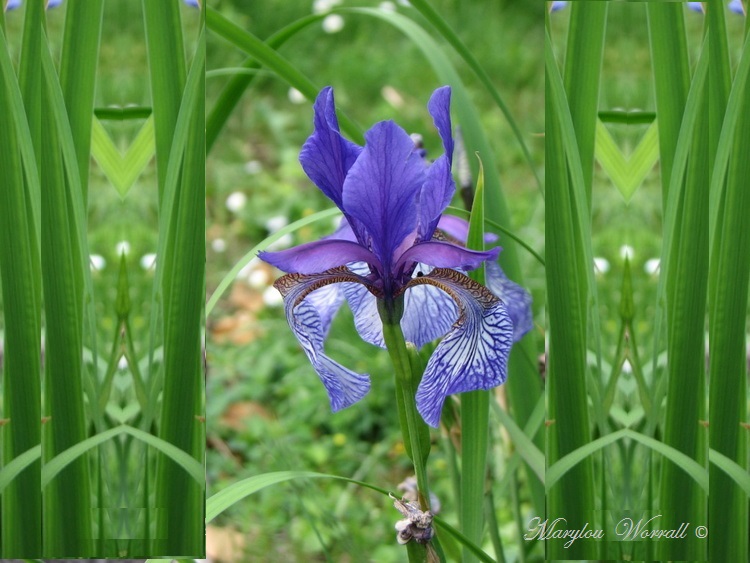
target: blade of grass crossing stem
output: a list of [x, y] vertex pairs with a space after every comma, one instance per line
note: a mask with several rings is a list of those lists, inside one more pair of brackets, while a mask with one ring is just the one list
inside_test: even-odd
[[[268, 45], [264, 43], [254, 35], [240, 28], [216, 11], [207, 7], [206, 14], [206, 23], [209, 28], [228, 41], [234, 44], [255, 58], [263, 65], [272, 70], [302, 93], [311, 101], [315, 99], [319, 91], [318, 87], [308, 78], [288, 61]], [[361, 129], [343, 114], [339, 112], [338, 116], [341, 127], [355, 142], [362, 144], [363, 140]]]
[[153, 108], [156, 146], [158, 183], [159, 187], [159, 203], [161, 201], [166, 180], [167, 164], [170, 154], [174, 132], [184, 88], [186, 72], [179, 2], [143, 0], [143, 4]]
[[591, 207], [594, 156], [600, 77], [603, 53], [608, 2], [574, 2], [571, 7], [570, 24], [565, 62], [564, 82], [569, 104], [571, 116], [574, 124], [586, 189], [588, 206]]
[[678, 2], [647, 2], [647, 9], [649, 33], [656, 99], [657, 115], [659, 124], [660, 164], [662, 187], [662, 200], [665, 205], [667, 197], [677, 142], [690, 84], [690, 75], [684, 17], [684, 5]]
[[[707, 464], [707, 431], [700, 422], [706, 418], [705, 344], [704, 340], [708, 276], [708, 88], [703, 78], [696, 73], [695, 84], [688, 96], [696, 101], [686, 105], [686, 113], [694, 111], [695, 126], [690, 137], [690, 151], [686, 165], [678, 212], [673, 223], [664, 226], [672, 231], [670, 257], [661, 263], [666, 265], [667, 344], [668, 354], [667, 377], [667, 404], [663, 438], [664, 443], [684, 453], [702, 465]], [[688, 477], [677, 464], [665, 461], [661, 468], [660, 508], [664, 516], [662, 523], [668, 528], [689, 521], [699, 525], [707, 525], [707, 495]], [[682, 542], [662, 542], [660, 547], [664, 559], [706, 559], [706, 541], [690, 534]], [[705, 41], [701, 57], [703, 63], [708, 59], [708, 47]], [[675, 159], [672, 174], [682, 164]]]
[[[580, 179], [577, 187], [571, 185], [572, 178], [568, 163], [573, 159], [566, 159], [566, 146], [563, 142], [563, 124], [568, 125], [568, 138], [574, 134], [569, 116], [567, 122], [562, 114], [567, 108], [562, 82], [552, 50], [551, 41], [548, 34], [545, 43], [545, 72], [546, 80], [545, 103], [546, 128], [545, 139], [545, 174], [548, 184], [546, 192], [546, 230], [547, 260], [546, 265], [549, 319], [548, 404], [548, 463], [551, 464], [590, 441], [586, 387], [586, 335], [587, 301], [579, 289], [583, 283], [581, 259], [588, 255], [584, 251], [585, 239], [576, 233], [582, 229], [575, 221], [588, 222], [588, 215], [575, 212], [571, 194], [577, 190], [580, 199], [586, 186]], [[565, 517], [570, 529], [576, 529], [586, 522], [593, 523], [594, 496], [592, 460], [590, 456], [574, 468], [547, 494], [547, 514], [554, 518]], [[569, 549], [563, 549], [563, 542], [547, 540], [547, 558], [596, 558], [596, 551], [590, 543], [577, 542]], [[584, 259], [587, 269], [591, 269], [591, 262]], [[582, 178], [579, 163], [577, 178]]]
[[425, 0], [416, 0], [410, 3], [416, 9], [428, 20], [453, 47], [477, 76], [485, 87], [505, 117], [515, 136], [539, 187], [541, 193], [543, 194], [543, 186], [521, 132], [512, 114], [492, 82], [489, 76], [459, 37], [437, 11]]
[[[178, 186], [171, 201], [164, 197], [161, 213], [171, 215], [167, 232], [160, 232], [160, 237], [166, 237], [167, 245], [156, 267], [165, 269], [161, 280], [164, 298], [163, 310], [164, 326], [164, 382], [159, 437], [183, 450], [202, 463], [205, 440], [203, 401], [203, 371], [201, 337], [202, 313], [205, 294], [205, 34], [202, 31], [186, 88], [193, 88], [191, 107], [179, 113], [176, 128], [184, 127], [187, 135], [184, 152], [171, 151], [169, 168], [173, 168], [173, 159], [181, 163]], [[157, 538], [165, 538], [159, 553], [201, 556], [205, 553], [204, 528], [204, 491], [171, 459], [159, 456], [156, 487], [158, 513]]]
[[[256, 74], [237, 74], [230, 79], [223, 89], [207, 118], [206, 129], [206, 152], [209, 153], [218, 136], [242, 95], [255, 78]], [[277, 49], [298, 32], [310, 25], [324, 18], [327, 14], [313, 14], [300, 19], [283, 28], [269, 37], [266, 43], [271, 49]], [[242, 62], [241, 68], [248, 70], [260, 69], [261, 64], [255, 59], [251, 57]]]
[[[28, 210], [29, 191], [39, 189], [36, 165], [32, 165], [35, 180], [25, 181], [20, 144], [27, 143], [27, 150], [33, 151], [31, 136], [20, 132], [26, 121], [26, 113], [13, 111], [21, 100], [21, 93], [12, 65], [4, 32], [0, 27], [0, 114], [10, 116], [0, 131], [0, 168], [3, 172], [0, 181], [0, 275], [3, 309], [3, 417], [7, 422], [3, 429], [3, 463], [6, 467], [30, 449], [39, 446], [41, 438], [40, 411], [40, 358], [41, 288], [38, 239], [32, 214]], [[42, 552], [41, 537], [41, 496], [38, 485], [41, 464], [35, 460], [13, 479], [2, 493], [2, 526], [0, 543], [2, 557], [40, 557]]]
[[[489, 434], [489, 411], [490, 391], [481, 390], [461, 394], [461, 445], [460, 520], [462, 533], [473, 543], [481, 545], [484, 525], [483, 511]], [[470, 220], [467, 241], [467, 248], [480, 251], [484, 250], [484, 177], [481, 160]], [[484, 265], [469, 273], [470, 277], [479, 283], [484, 284]], [[473, 563], [479, 559], [465, 546], [463, 552], [463, 563]]]
[[[74, 210], [74, 199], [82, 196], [76, 185], [79, 178], [71, 136], [65, 136], [61, 129], [67, 122], [62, 94], [45, 39], [42, 46], [42, 77], [43, 125], [42, 164], [44, 187], [42, 194], [42, 269], [46, 326], [44, 415], [50, 417], [44, 428], [49, 437], [44, 442], [44, 460], [49, 459], [86, 438], [82, 376], [83, 318], [83, 261], [80, 253], [82, 246], [78, 221], [82, 218]], [[87, 460], [84, 456], [73, 463], [53, 481], [44, 496], [44, 557], [87, 556], [91, 554], [91, 511]]]
[[69, 0], [66, 4], [67, 8], [60, 66], [60, 83], [68, 112], [68, 116], [75, 145], [84, 204], [87, 200], [88, 175], [90, 158], [91, 130], [101, 27], [103, 8], [103, 0]]
[[[746, 344], [748, 287], [750, 276], [750, 240], [746, 235], [747, 218], [750, 214], [750, 191], [746, 180], [750, 175], [750, 161], [747, 157], [750, 152], [750, 79], [747, 72], [738, 73], [732, 88], [732, 94], [742, 101], [727, 114], [725, 122], [732, 120], [735, 124], [728, 170], [726, 177], [725, 203], [717, 222], [720, 232], [712, 259], [716, 264], [709, 323], [710, 331], [710, 377], [709, 410], [711, 419], [709, 429], [709, 447], [729, 458], [747, 471], [747, 430], [740, 425], [748, 420], [747, 401], [747, 353]], [[711, 525], [708, 556], [711, 561], [731, 560], [736, 554], [748, 554], [748, 499], [741, 487], [715, 465], [709, 467], [710, 494], [709, 501], [709, 518]], [[746, 68], [750, 63], [750, 41], [746, 41], [743, 49], [741, 67]]]

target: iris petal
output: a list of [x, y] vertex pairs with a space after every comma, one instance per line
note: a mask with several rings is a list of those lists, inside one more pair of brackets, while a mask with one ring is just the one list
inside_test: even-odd
[[343, 189], [343, 210], [365, 227], [370, 240], [361, 240], [357, 227], [352, 225], [361, 243], [371, 248], [387, 272], [393, 264], [395, 251], [406, 238], [417, 229], [417, 197], [424, 181], [424, 164], [408, 134], [395, 123], [389, 121], [376, 124], [365, 135], [367, 145], [347, 174]]
[[451, 91], [450, 86], [444, 86], [434, 91], [428, 103], [428, 110], [433, 119], [434, 124], [442, 138], [444, 149], [448, 160], [449, 168], [452, 163], [454, 144], [452, 136], [452, 131], [450, 113]]
[[335, 268], [309, 277], [297, 274], [287, 274], [273, 284], [283, 296], [287, 320], [293, 332], [300, 343], [305, 353], [328, 392], [332, 411], [335, 412], [351, 405], [366, 395], [370, 388], [369, 375], [357, 373], [339, 364], [324, 354], [324, 344], [325, 332], [321, 315], [321, 310], [317, 308], [315, 300], [305, 299], [309, 294], [327, 285], [342, 282], [354, 282], [361, 283], [361, 279], [344, 268]]
[[435, 162], [431, 164], [427, 170], [424, 183], [419, 196], [419, 213], [418, 242], [430, 240], [440, 219], [441, 214], [450, 203], [455, 192], [455, 185], [451, 171], [451, 165], [447, 155], [442, 155]]
[[407, 266], [414, 262], [421, 262], [438, 268], [458, 268], [464, 270], [476, 269], [485, 261], [492, 261], [496, 259], [500, 250], [499, 246], [487, 251], [472, 251], [447, 242], [431, 241], [417, 244], [406, 250], [398, 259], [397, 267]]
[[503, 383], [507, 376], [507, 361], [512, 342], [513, 326], [505, 307], [501, 301], [484, 287], [456, 271], [447, 269], [435, 269], [430, 275], [412, 279], [407, 288], [422, 284], [431, 284], [449, 294], [458, 305], [460, 316], [452, 330], [439, 344], [429, 360], [416, 394], [417, 409], [427, 424], [434, 427], [438, 426], [443, 404], [449, 394], [490, 389]]
[[486, 287], [494, 294], [502, 299], [510, 317], [513, 323], [513, 341], [517, 342], [528, 332], [533, 328], [533, 321], [531, 308], [532, 300], [531, 295], [522, 287], [509, 279], [497, 262], [487, 262], [486, 267]]
[[[405, 340], [412, 343], [419, 349], [428, 343], [447, 334], [458, 317], [457, 308], [452, 298], [438, 288], [428, 285], [417, 285], [405, 293], [403, 315], [400, 323]], [[361, 338], [370, 344], [385, 348], [381, 318], [379, 316], [376, 297], [360, 284], [342, 284], [343, 290], [354, 317], [355, 326]], [[426, 272], [432, 269], [420, 264], [417, 268]]]
[[[465, 220], [452, 215], [442, 215], [436, 227], [448, 235], [448, 236], [465, 245], [468, 238], [469, 223]], [[484, 238], [484, 243], [492, 243], [498, 240], [498, 236], [493, 233], [485, 233]]]
[[288, 273], [313, 274], [352, 262], [363, 261], [377, 266], [379, 263], [375, 256], [365, 248], [356, 243], [344, 240], [332, 239], [326, 239], [308, 243], [278, 252], [262, 252], [258, 254], [259, 258]]
[[341, 136], [335, 109], [334, 95], [332, 87], [326, 87], [319, 93], [314, 104], [314, 131], [304, 144], [299, 157], [300, 162], [306, 174], [321, 190], [328, 197], [342, 210], [342, 192], [345, 178], [348, 172], [362, 151], [361, 147]]
[[731, 0], [728, 5], [729, 10], [733, 12], [741, 15], [745, 14], [744, 6], [741, 0]]

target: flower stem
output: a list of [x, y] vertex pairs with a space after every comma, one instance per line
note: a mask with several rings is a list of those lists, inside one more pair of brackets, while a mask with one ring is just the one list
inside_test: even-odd
[[397, 398], [401, 423], [401, 429], [407, 453], [414, 463], [418, 486], [418, 499], [422, 510], [430, 510], [425, 462], [429, 453], [429, 431], [416, 409], [415, 395], [421, 374], [412, 370], [412, 363], [417, 361], [411, 358], [400, 325], [400, 319], [403, 309], [402, 303], [387, 307], [379, 301], [379, 310], [383, 324], [383, 333], [386, 346], [394, 366]]

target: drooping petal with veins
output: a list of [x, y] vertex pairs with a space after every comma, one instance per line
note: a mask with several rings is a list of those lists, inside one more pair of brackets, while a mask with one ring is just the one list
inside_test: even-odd
[[330, 284], [353, 281], [362, 284], [361, 279], [344, 268], [335, 268], [315, 275], [288, 274], [280, 278], [274, 283], [274, 287], [282, 294], [288, 323], [312, 365], [328, 392], [331, 408], [335, 412], [351, 405], [366, 395], [370, 388], [369, 375], [356, 373], [336, 362], [324, 354], [324, 340], [327, 327], [324, 328], [321, 312], [315, 305], [315, 300], [304, 299], [316, 290]]
[[486, 390], [502, 384], [507, 376], [507, 360], [512, 343], [513, 325], [502, 301], [491, 293], [486, 288], [460, 273], [450, 269], [435, 269], [430, 275], [413, 278], [406, 288], [421, 284], [430, 284], [444, 291], [451, 296], [458, 306], [460, 315], [451, 332], [444, 337], [430, 358], [416, 394], [417, 409], [427, 424], [438, 427], [443, 404], [447, 396], [451, 394], [479, 390]]
[[501, 298], [513, 323], [513, 341], [517, 342], [528, 332], [533, 328], [533, 321], [531, 308], [532, 298], [528, 291], [508, 278], [498, 263], [493, 261], [486, 263], [485, 284], [492, 293]]

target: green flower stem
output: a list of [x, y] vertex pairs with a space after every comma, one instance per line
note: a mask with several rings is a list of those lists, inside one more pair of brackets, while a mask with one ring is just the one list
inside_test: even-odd
[[400, 325], [400, 320], [403, 313], [403, 296], [388, 304], [384, 301], [378, 300], [378, 308], [383, 324], [384, 341], [394, 366], [397, 397], [402, 432], [406, 450], [414, 464], [418, 486], [418, 498], [422, 510], [430, 510], [425, 462], [429, 453], [429, 430], [416, 410], [415, 393], [421, 375], [412, 371], [412, 362]]
[[[398, 412], [405, 448], [414, 465], [418, 488], [418, 500], [422, 511], [430, 510], [426, 465], [430, 447], [429, 429], [416, 409], [415, 393], [423, 371], [419, 357], [414, 351], [408, 348], [400, 326], [400, 320], [403, 314], [403, 295], [392, 302], [378, 301], [378, 308], [383, 325], [384, 340], [394, 366]], [[428, 548], [440, 562], [445, 560], [438, 538], [434, 537], [428, 546], [410, 542], [406, 545], [410, 563], [425, 562], [428, 558]]]

